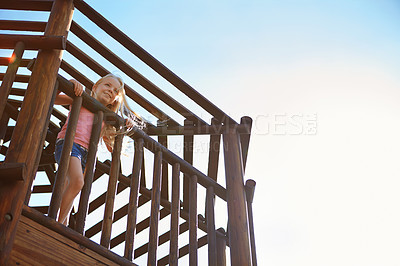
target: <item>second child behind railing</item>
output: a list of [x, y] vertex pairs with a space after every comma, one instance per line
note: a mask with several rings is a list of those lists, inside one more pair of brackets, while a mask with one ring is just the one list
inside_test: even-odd
[[[94, 114], [82, 106], [79, 116], [73, 145], [71, 153], [66, 182], [63, 191], [58, 220], [62, 224], [67, 225], [70, 212], [75, 198], [84, 186], [84, 174], [92, 127], [94, 120]], [[125, 126], [129, 129], [123, 131], [129, 134], [129, 130], [134, 126], [144, 128], [145, 122], [129, 108], [125, 97], [124, 84], [123, 80], [119, 77], [113, 74], [108, 74], [97, 81], [93, 86], [91, 95], [98, 101], [115, 113], [119, 111], [122, 116], [128, 116], [125, 120]], [[111, 153], [115, 137], [119, 132], [113, 126], [103, 123], [101, 137]], [[62, 149], [69, 119], [69, 114], [68, 119], [57, 136], [55, 155], [56, 163], [60, 163]], [[55, 100], [55, 104], [64, 105], [72, 105], [73, 99], [64, 94], [58, 94]], [[76, 96], [81, 96], [83, 92], [83, 86], [75, 80], [70, 80], [74, 85], [74, 92]]]

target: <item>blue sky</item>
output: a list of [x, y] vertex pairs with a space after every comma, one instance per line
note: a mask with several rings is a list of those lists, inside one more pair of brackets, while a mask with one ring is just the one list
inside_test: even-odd
[[[279, 266], [306, 265], [317, 266], [324, 265], [400, 265], [400, 258], [397, 254], [400, 247], [399, 179], [400, 135], [400, 75], [400, 3], [396, 1], [268, 1], [114, 1], [98, 1], [86, 1], [160, 61], [236, 120], [245, 115], [253, 117], [253, 130], [245, 179], [255, 179], [257, 183], [253, 207], [259, 264]], [[169, 93], [192, 108], [191, 103], [134, 58], [115, 48], [125, 59], [143, 74]], [[76, 19], [90, 29], [80, 14], [76, 12]], [[132, 84], [136, 90], [153, 99], [140, 88]], [[95, 79], [94, 75], [88, 71], [87, 76]], [[110, 70], [118, 72], [113, 66], [108, 66]]]

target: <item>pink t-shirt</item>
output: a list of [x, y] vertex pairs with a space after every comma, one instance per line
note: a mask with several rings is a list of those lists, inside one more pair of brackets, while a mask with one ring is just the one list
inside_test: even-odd
[[[80, 111], [77, 127], [75, 135], [74, 142], [88, 149], [89, 147], [90, 138], [93, 124], [94, 116], [94, 114], [85, 108], [83, 106]], [[68, 117], [66, 122], [57, 136], [57, 139], [64, 138], [66, 133], [68, 123], [70, 115], [68, 113]]]

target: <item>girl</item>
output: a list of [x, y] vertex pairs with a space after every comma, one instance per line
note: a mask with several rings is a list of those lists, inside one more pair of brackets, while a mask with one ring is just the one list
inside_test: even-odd
[[[94, 116], [95, 115], [82, 106], [80, 112], [78, 122], [71, 154], [65, 187], [63, 192], [58, 219], [60, 223], [67, 225], [68, 219], [68, 215], [72, 208], [73, 202], [75, 198], [81, 190], [84, 184], [84, 173], [90, 138]], [[129, 117], [125, 119], [126, 127], [131, 128], [134, 126], [144, 127], [144, 121], [139, 117], [128, 107], [125, 96], [124, 83], [121, 78], [112, 74], [108, 74], [97, 81], [93, 86], [91, 95], [101, 103], [114, 112], [120, 111], [122, 115], [128, 113]], [[110, 125], [103, 125], [101, 135], [109, 151], [111, 152], [115, 136], [117, 133], [116, 129]], [[55, 153], [56, 162], [59, 164], [67, 126], [69, 118], [69, 115], [67, 121], [62, 128], [57, 137]], [[55, 104], [66, 105], [71, 105], [73, 100], [69, 96], [62, 94], [56, 96]], [[74, 91], [76, 96], [81, 96], [83, 92], [83, 86], [75, 80], [70, 80], [74, 85]]]

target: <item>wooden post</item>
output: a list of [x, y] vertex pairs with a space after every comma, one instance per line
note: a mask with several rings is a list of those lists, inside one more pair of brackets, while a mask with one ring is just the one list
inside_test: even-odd
[[[226, 264], [226, 242], [225, 231], [223, 228], [219, 228], [217, 231], [221, 234], [218, 234], [216, 239], [217, 243], [216, 242], [217, 256], [217, 265], [220, 266], [225, 266]], [[222, 235], [224, 236], [221, 236]]]
[[206, 202], [207, 218], [206, 216], [207, 224], [207, 228], [208, 250], [208, 265], [215, 266], [217, 266], [216, 242], [215, 220], [214, 213], [214, 198], [215, 200], [214, 192], [214, 188], [211, 186], [207, 188], [206, 197]]
[[87, 158], [86, 168], [84, 180], [84, 185], [81, 192], [76, 222], [75, 230], [81, 234], [84, 232], [84, 227], [88, 209], [88, 203], [92, 185], [94, 173], [94, 166], [95, 166], [97, 150], [101, 132], [102, 125], [104, 114], [102, 111], [98, 111], [94, 118], [90, 140], [88, 153]]
[[117, 134], [115, 138], [114, 146], [112, 154], [112, 162], [111, 166], [109, 179], [104, 213], [104, 217], [102, 227], [102, 231], [100, 243], [103, 247], [109, 248], [111, 235], [111, 230], [113, 221], [114, 213], [114, 204], [116, 192], [116, 187], [118, 179], [120, 172], [120, 157], [122, 146], [123, 135]]
[[249, 145], [250, 139], [250, 133], [252, 125], [252, 120], [250, 117], [246, 116], [245, 116], [241, 118], [241, 125], [246, 125], [248, 128], [249, 132], [245, 134], [240, 134], [240, 140], [242, 153], [243, 167], [243, 171], [245, 171], [246, 167], [247, 158]]
[[251, 253], [252, 259], [252, 266], [257, 266], [256, 248], [255, 243], [255, 237], [253, 220], [252, 201], [253, 203], [254, 192], [256, 183], [254, 180], [248, 179], [250, 180], [247, 180], [245, 185], [246, 195], [248, 213], [248, 217], [250, 234]]
[[[11, 250], [15, 234], [16, 226], [20, 216], [22, 207], [26, 194], [30, 187], [28, 187], [35, 175], [39, 163], [40, 155], [39, 149], [42, 150], [44, 141], [43, 134], [47, 134], [47, 113], [49, 109], [59, 66], [61, 62], [62, 50], [39, 50], [36, 63], [31, 76], [25, 96], [9, 147], [5, 161], [12, 163], [25, 163], [27, 180], [14, 182], [6, 184], [0, 181], [0, 200], [1, 204], [0, 213], [0, 250], [0, 265], [7, 265], [8, 258]], [[44, 36], [67, 36], [72, 19], [73, 11], [73, 0], [55, 0], [53, 4], [51, 13], [46, 28]]]
[[[183, 149], [183, 154], [184, 160], [191, 164], [193, 163], [193, 154], [194, 136], [192, 135], [185, 135], [184, 138]], [[190, 175], [184, 174], [183, 185], [183, 209], [187, 211], [188, 211], [189, 207], [189, 186]], [[193, 122], [187, 119], [185, 119], [184, 124], [185, 128], [187, 126], [193, 126]]]
[[7, 100], [9, 95], [18, 69], [21, 61], [25, 46], [23, 42], [17, 42], [13, 53], [10, 59], [10, 62], [8, 66], [4, 77], [0, 88], [0, 117], [1, 119], [7, 102]]
[[[167, 199], [169, 198], [168, 183], [169, 178], [168, 177], [168, 163], [165, 161], [163, 161], [162, 164], [162, 175], [161, 194], [161, 198]], [[162, 145], [167, 148], [168, 146], [168, 142], [167, 135], [160, 135], [162, 136], [158, 136], [158, 142]], [[157, 126], [160, 127], [164, 127], [165, 131], [167, 130], [166, 125], [164, 125], [162, 121], [158, 120], [157, 122]]]
[[197, 238], [198, 218], [197, 213], [197, 176], [193, 175], [190, 180], [189, 185], [190, 190], [189, 191], [189, 265], [193, 266], [197, 265], [198, 261], [197, 251], [198, 247]]
[[143, 146], [144, 142], [142, 138], [137, 139], [139, 140], [135, 140], [135, 149], [133, 166], [131, 179], [130, 184], [130, 195], [128, 209], [127, 227], [125, 239], [125, 246], [124, 257], [128, 259], [128, 260], [132, 260], [133, 251], [134, 243], [134, 236], [136, 227], [137, 217], [138, 201], [139, 197], [140, 181], [140, 174], [143, 169], [141, 169], [142, 165], [143, 153]]
[[231, 250], [231, 261], [232, 265], [251, 265], [248, 222], [247, 218], [246, 201], [244, 188], [242, 156], [239, 138], [239, 136], [234, 128], [230, 128], [223, 135], [226, 182], [227, 196], [229, 230], [229, 242]]
[[180, 206], [180, 177], [179, 179], [180, 171], [180, 166], [177, 162], [173, 165], [172, 176], [172, 189], [171, 212], [171, 220], [170, 243], [170, 247], [169, 264], [172, 266], [177, 266], [178, 264], [179, 253], [178, 244], [179, 228]]
[[162, 168], [162, 152], [158, 151], [155, 155], [154, 162], [153, 185], [152, 183], [151, 205], [150, 226], [149, 233], [148, 256], [148, 265], [153, 266], [157, 266], [157, 259], [158, 237], [158, 229], [159, 215], [161, 192], [161, 180], [162, 174], [161, 176]]
[[80, 111], [82, 104], [82, 97], [76, 97], [72, 104], [70, 113], [65, 137], [60, 160], [60, 164], [56, 176], [55, 184], [54, 185], [48, 213], [50, 217], [54, 219], [57, 217], [57, 213], [60, 207], [62, 199], [62, 194], [65, 186], [65, 181], [67, 173], [69, 166], [71, 150], [72, 150], [75, 133], [79, 117]]

